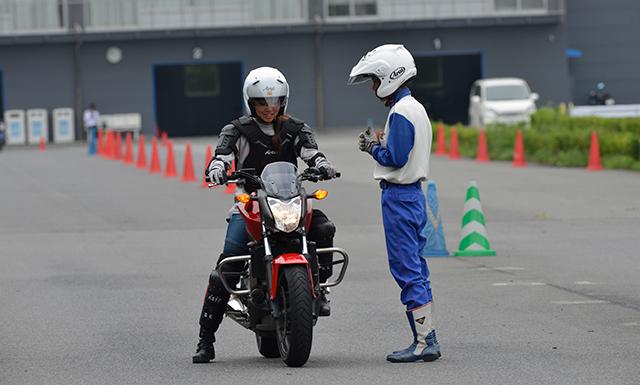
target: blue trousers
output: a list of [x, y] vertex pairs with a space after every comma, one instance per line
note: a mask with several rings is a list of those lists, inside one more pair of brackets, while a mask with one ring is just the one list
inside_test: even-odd
[[245, 222], [240, 214], [233, 214], [229, 219], [223, 250], [223, 254], [226, 256], [230, 256], [245, 255], [249, 254], [249, 249], [246, 244], [251, 240], [245, 226]]
[[429, 277], [429, 271], [426, 260], [420, 255], [426, 244], [426, 239], [423, 233], [427, 220], [425, 199], [420, 182], [407, 185], [391, 184], [383, 181], [381, 185], [382, 191], [381, 201], [382, 205], [382, 214], [390, 272], [401, 289], [401, 301], [409, 311], [422, 306], [432, 301], [432, 295]]

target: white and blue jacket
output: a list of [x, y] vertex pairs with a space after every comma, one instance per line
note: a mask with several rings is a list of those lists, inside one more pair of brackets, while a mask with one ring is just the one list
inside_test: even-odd
[[409, 184], [428, 179], [429, 163], [432, 139], [432, 128], [426, 111], [422, 104], [412, 97], [410, 91], [406, 86], [397, 91], [392, 102], [381, 143], [373, 146], [371, 154], [377, 162], [374, 172], [374, 178], [396, 184]]

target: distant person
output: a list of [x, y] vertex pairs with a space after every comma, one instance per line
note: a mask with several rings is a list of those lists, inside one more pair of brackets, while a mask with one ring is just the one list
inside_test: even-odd
[[420, 183], [427, 180], [429, 169], [429, 155], [431, 150], [432, 130], [425, 108], [412, 95], [406, 84], [418, 74], [413, 57], [404, 46], [388, 44], [376, 48], [364, 55], [351, 71], [348, 84], [355, 84], [371, 80], [373, 93], [390, 109], [383, 134], [372, 133], [370, 127], [359, 135], [358, 141], [359, 149], [371, 155], [375, 161], [374, 179], [379, 181], [381, 189], [382, 215], [389, 265], [393, 277], [401, 289], [401, 301], [406, 307], [406, 314], [414, 339], [408, 348], [388, 354], [387, 361], [395, 362], [435, 361], [441, 356], [432, 316], [432, 294], [427, 263], [421, 254], [426, 242], [424, 231], [427, 221], [425, 197]]
[[100, 114], [96, 107], [95, 103], [90, 103], [88, 109], [84, 110], [84, 115], [83, 117], [85, 129], [86, 129], [89, 136], [89, 142], [91, 143], [96, 141], [97, 130], [100, 118]]
[[6, 127], [4, 122], [1, 117], [0, 120], [0, 150], [1, 150], [6, 142]]

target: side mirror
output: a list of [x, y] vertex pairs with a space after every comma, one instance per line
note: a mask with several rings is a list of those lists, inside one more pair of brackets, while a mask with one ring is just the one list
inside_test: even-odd
[[534, 100], [534, 102], [538, 100], [539, 99], [539, 95], [538, 94], [534, 92], [535, 93], [531, 93], [530, 97], [533, 102]]
[[474, 103], [480, 103], [481, 99], [480, 96], [476, 95], [472, 95], [474, 96], [471, 96], [471, 102]]

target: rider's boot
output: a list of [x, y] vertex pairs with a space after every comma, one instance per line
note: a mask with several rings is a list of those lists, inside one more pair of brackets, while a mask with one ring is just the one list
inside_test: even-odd
[[318, 316], [322, 317], [326, 317], [331, 315], [331, 309], [329, 304], [330, 300], [326, 297], [329, 292], [329, 288], [324, 288], [326, 289], [321, 289], [318, 297], [317, 302]]
[[229, 294], [224, 287], [216, 270], [210, 274], [209, 285], [205, 297], [200, 318], [200, 327], [199, 340], [196, 352], [193, 358], [193, 363], [207, 363], [215, 358], [215, 350], [213, 344], [215, 341], [215, 333], [222, 321], [229, 297]]
[[196, 352], [192, 358], [193, 363], [208, 363], [215, 358], [215, 351], [213, 343], [215, 342], [215, 336], [202, 326], [201, 326], [199, 336], [200, 338], [198, 343]]
[[439, 344], [437, 340], [436, 333], [433, 327], [433, 323], [431, 311], [431, 303], [406, 313], [411, 327], [414, 338], [413, 342], [408, 348], [391, 353], [387, 356], [387, 360], [391, 362], [414, 362], [420, 360], [428, 362], [437, 360], [441, 355]]

